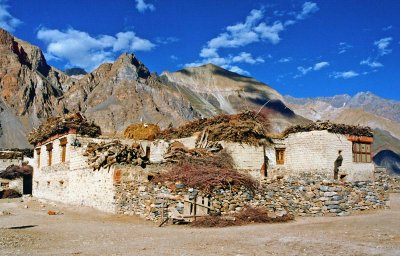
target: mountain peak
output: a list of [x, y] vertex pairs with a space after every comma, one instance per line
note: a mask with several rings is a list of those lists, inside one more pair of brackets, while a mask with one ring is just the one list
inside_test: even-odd
[[14, 42], [14, 37], [6, 30], [5, 30], [2, 28], [0, 28], [0, 43], [1, 45], [5, 45], [12, 46], [13, 40]]
[[[122, 53], [117, 59], [114, 63], [113, 65], [113, 69], [116, 69], [121, 71], [122, 72], [118, 72], [120, 76], [119, 78], [131, 79], [142, 78], [147, 79], [150, 75], [150, 73], [148, 69], [141, 61], [137, 59], [135, 55], [131, 53]], [[134, 74], [134, 76], [128, 75], [128, 71], [132, 71]]]

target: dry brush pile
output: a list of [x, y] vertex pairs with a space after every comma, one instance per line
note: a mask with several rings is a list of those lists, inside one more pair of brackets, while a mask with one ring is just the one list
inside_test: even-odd
[[327, 130], [328, 132], [340, 134], [349, 135], [362, 136], [373, 137], [373, 130], [369, 127], [356, 126], [352, 125], [340, 124], [333, 123], [329, 121], [318, 121], [306, 124], [292, 126], [288, 128], [282, 133], [282, 137], [287, 137], [290, 133], [304, 132], [324, 130]]
[[119, 140], [115, 140], [107, 143], [105, 142], [95, 143], [93, 142], [89, 143], [83, 156], [87, 156], [87, 160], [90, 167], [96, 170], [102, 168], [107, 168], [115, 164], [138, 165], [145, 165], [148, 161], [145, 153], [140, 144], [135, 143], [131, 145], [122, 144]]
[[268, 139], [267, 133], [268, 133], [270, 126], [268, 117], [268, 113], [264, 112], [257, 113], [252, 111], [248, 111], [233, 115], [224, 114], [208, 118], [195, 120], [177, 128], [172, 128], [164, 130], [157, 135], [157, 138], [170, 140], [178, 138], [189, 137], [196, 133], [200, 132], [207, 133], [207, 141], [222, 141], [239, 142], [254, 145], [260, 145], [262, 139]]
[[32, 131], [28, 134], [28, 142], [34, 145], [44, 141], [54, 135], [59, 134], [67, 133], [71, 130], [75, 130], [77, 134], [90, 136], [91, 137], [97, 137], [101, 135], [101, 131], [99, 126], [93, 123], [88, 122], [84, 116], [79, 113], [71, 113], [73, 114], [68, 114], [62, 117], [51, 117], [47, 119], [47, 121], [42, 124], [37, 128]]
[[227, 189], [233, 191], [239, 191], [242, 186], [253, 192], [257, 187], [257, 183], [250, 175], [239, 172], [233, 168], [233, 161], [230, 155], [224, 151], [220, 152], [206, 156], [205, 155], [199, 156], [181, 156], [180, 160], [173, 165], [169, 170], [155, 177], [154, 182], [159, 183], [181, 183], [188, 187], [196, 188], [207, 194], [211, 193], [216, 189]]
[[277, 216], [273, 213], [268, 211], [267, 209], [261, 208], [246, 207], [243, 210], [228, 217], [224, 216], [209, 216], [198, 218], [190, 224], [194, 227], [218, 227], [235, 226], [248, 224], [253, 223], [277, 223], [286, 222], [294, 220], [294, 216], [290, 214], [286, 214], [281, 216]]
[[12, 180], [13, 179], [19, 178], [25, 176], [32, 175], [33, 173], [33, 168], [32, 166], [23, 164], [22, 166], [16, 165], [11, 165], [7, 167], [4, 171], [0, 172], [0, 178], [8, 179]]
[[125, 138], [137, 140], [154, 140], [157, 135], [160, 131], [160, 127], [158, 125], [154, 124], [134, 124], [130, 125], [125, 129], [124, 134]]

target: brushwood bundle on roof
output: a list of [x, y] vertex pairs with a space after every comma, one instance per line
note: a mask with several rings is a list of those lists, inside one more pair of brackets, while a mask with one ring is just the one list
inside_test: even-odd
[[333, 123], [329, 121], [319, 121], [306, 124], [292, 126], [286, 129], [282, 134], [283, 137], [287, 137], [290, 133], [306, 132], [313, 131], [326, 130], [331, 133], [342, 134], [347, 135], [362, 136], [373, 137], [373, 132], [370, 127], [356, 126], [343, 124], [339, 124]]
[[20, 166], [16, 165], [9, 165], [4, 171], [0, 172], [0, 178], [9, 179], [14, 179], [25, 176], [30, 175], [32, 175], [33, 171], [33, 170], [32, 166], [28, 165], [24, 165]]
[[241, 142], [253, 145], [258, 145], [262, 144], [262, 139], [266, 139], [269, 141], [267, 134], [269, 130], [270, 126], [269, 120], [267, 114], [263, 113], [257, 113], [253, 111], [249, 111], [231, 115], [224, 114], [208, 118], [200, 119], [189, 122], [177, 128], [172, 128], [162, 131], [156, 136], [161, 139], [174, 139], [192, 136], [194, 133], [201, 132], [207, 132], [208, 141], [220, 141]]
[[137, 140], [153, 140], [160, 131], [160, 127], [158, 125], [154, 124], [145, 124], [139, 123], [141, 124], [134, 124], [130, 125], [125, 129], [124, 134], [125, 138], [127, 138]]
[[22, 159], [23, 155], [23, 153], [18, 151], [0, 151], [0, 159]]
[[44, 141], [54, 135], [66, 133], [71, 130], [75, 130], [77, 134], [90, 136], [91, 137], [97, 137], [101, 135], [101, 131], [99, 126], [93, 123], [89, 123], [84, 116], [79, 113], [71, 113], [73, 114], [68, 114], [63, 117], [52, 117], [47, 119], [47, 121], [42, 124], [36, 129], [35, 129], [28, 134], [28, 141], [32, 144], [37, 144]]
[[8, 149], [2, 148], [4, 149], [0, 149], [0, 159], [11, 159], [22, 158], [22, 156], [28, 157], [31, 158], [33, 157], [33, 149], [27, 148], [23, 149], [13, 148], [6, 148]]

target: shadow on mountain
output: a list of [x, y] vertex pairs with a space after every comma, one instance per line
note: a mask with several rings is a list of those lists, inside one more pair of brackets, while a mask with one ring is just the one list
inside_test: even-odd
[[264, 108], [270, 109], [288, 118], [293, 118], [296, 116], [294, 112], [289, 108], [280, 100], [270, 100], [267, 104], [266, 98], [253, 98], [255, 99], [249, 98], [248, 100], [253, 103], [258, 105], [261, 106], [265, 104]]
[[373, 158], [373, 160], [376, 165], [381, 166], [386, 168], [390, 174], [395, 175], [400, 175], [400, 155], [390, 150], [383, 150], [376, 154]]

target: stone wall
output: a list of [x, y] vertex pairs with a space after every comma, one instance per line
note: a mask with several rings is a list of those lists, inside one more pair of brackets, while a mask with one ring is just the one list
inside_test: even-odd
[[[388, 207], [388, 194], [386, 188], [387, 177], [378, 169], [374, 181], [340, 182], [327, 179], [322, 176], [311, 174], [306, 174], [299, 178], [267, 179], [263, 181], [259, 189], [253, 193], [242, 187], [239, 191], [217, 190], [210, 195], [203, 195], [200, 191], [198, 196], [207, 196], [215, 213], [225, 215], [240, 211], [244, 206], [262, 207], [277, 213], [283, 213], [288, 212], [298, 216], [341, 216], [348, 215], [353, 212]], [[187, 189], [178, 189], [151, 183], [144, 179], [135, 180], [131, 170], [126, 170], [121, 181], [116, 188], [116, 209], [119, 214], [138, 215], [146, 219], [159, 220], [161, 213], [161, 197], [171, 198], [175, 200], [169, 200], [170, 210], [183, 206], [183, 196], [189, 193]]]

